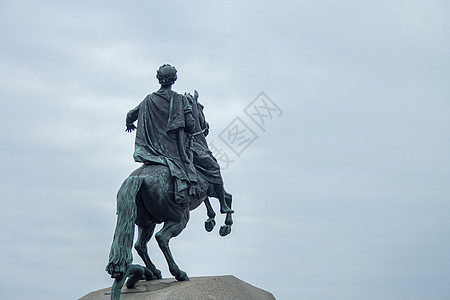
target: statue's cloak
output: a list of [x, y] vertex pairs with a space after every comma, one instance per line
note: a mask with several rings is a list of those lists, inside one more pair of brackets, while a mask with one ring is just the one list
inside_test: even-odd
[[185, 97], [173, 91], [157, 91], [149, 95], [134, 109], [129, 112], [127, 116], [127, 124], [133, 123], [136, 119], [138, 120], [135, 144], [134, 158], [136, 162], [141, 162], [145, 164], [161, 164], [168, 167], [171, 175], [175, 181], [175, 199], [178, 203], [190, 201], [187, 191], [196, 181], [196, 173], [192, 163], [188, 164], [183, 162], [178, 146], [177, 135], [179, 130], [186, 130], [186, 125], [185, 114], [191, 111], [191, 106]]

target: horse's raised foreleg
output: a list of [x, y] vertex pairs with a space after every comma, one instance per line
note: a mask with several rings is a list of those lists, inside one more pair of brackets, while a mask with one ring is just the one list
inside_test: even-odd
[[187, 223], [183, 221], [178, 223], [171, 221], [165, 221], [163, 228], [159, 232], [154, 235], [165, 257], [169, 267], [171, 274], [179, 281], [187, 281], [190, 279], [185, 272], [179, 269], [178, 265], [175, 262], [169, 247], [169, 243], [170, 239], [179, 235], [185, 227]]
[[227, 194], [230, 195], [232, 195], [225, 192], [223, 184], [215, 184], [213, 187], [215, 195], [215, 197], [219, 200], [220, 206], [220, 212], [223, 214], [233, 213], [234, 212], [228, 204], [227, 201]]
[[155, 224], [151, 224], [151, 225], [147, 227], [143, 227], [139, 226], [138, 229], [138, 237], [136, 242], [134, 246], [138, 254], [144, 262], [147, 268], [153, 273], [154, 277], [153, 279], [162, 279], [161, 271], [157, 269], [151, 260], [148, 254], [147, 245], [153, 234], [155, 228]]
[[[227, 213], [225, 220], [225, 225], [221, 226], [219, 233], [221, 236], [225, 236], [231, 233], [231, 226], [233, 223], [232, 215], [231, 213]], [[232, 203], [232, 195], [229, 193], [225, 192], [225, 200], [229, 208], [230, 207], [231, 209]]]
[[205, 221], [205, 227], [206, 231], [211, 232], [215, 226], [216, 224], [214, 217], [215, 219], [216, 214], [212, 207], [208, 197], [207, 196], [204, 202], [205, 205], [207, 210], [207, 214], [209, 218]]

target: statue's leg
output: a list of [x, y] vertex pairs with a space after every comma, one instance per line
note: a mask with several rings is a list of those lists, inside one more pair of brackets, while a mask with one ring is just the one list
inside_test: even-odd
[[163, 228], [159, 232], [154, 235], [165, 257], [169, 267], [171, 274], [179, 281], [187, 281], [190, 279], [185, 272], [179, 269], [178, 265], [175, 262], [169, 247], [169, 243], [170, 239], [179, 235], [185, 227], [188, 221], [183, 221], [178, 223], [171, 221], [165, 221]]
[[151, 260], [148, 254], [147, 245], [153, 234], [156, 224], [152, 223], [150, 224], [152, 225], [145, 227], [138, 226], [138, 237], [136, 242], [134, 246], [138, 254], [142, 259], [148, 269], [153, 273], [154, 277], [153, 279], [162, 279], [161, 271], [157, 269]]
[[204, 203], [205, 205], [207, 210], [207, 214], [209, 218], [205, 221], [205, 227], [206, 231], [211, 232], [215, 226], [216, 224], [215, 220], [214, 219], [216, 215], [213, 208], [212, 207], [208, 197], [205, 198]]

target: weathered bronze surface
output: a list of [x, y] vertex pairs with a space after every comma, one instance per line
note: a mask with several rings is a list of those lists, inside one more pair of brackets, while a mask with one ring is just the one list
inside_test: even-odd
[[[164, 223], [162, 229], [154, 235], [167, 261], [171, 274], [179, 281], [189, 280], [187, 274], [178, 267], [174, 260], [169, 247], [170, 239], [179, 235], [189, 222], [190, 211], [205, 203], [208, 216], [204, 229], [211, 232], [215, 225], [215, 213], [209, 201], [209, 196], [219, 199], [221, 213], [226, 214], [225, 225], [220, 227], [219, 234], [226, 237], [231, 231], [233, 209], [231, 210], [232, 196], [225, 191], [219, 165], [209, 149], [206, 139], [209, 129], [203, 111], [203, 107], [198, 101], [198, 93], [181, 95], [171, 89], [177, 77], [177, 70], [171, 65], [162, 65], [157, 72], [157, 77], [161, 86], [159, 90], [149, 95], [135, 108], [128, 113], [126, 119], [126, 132], [136, 131], [134, 158], [136, 162], [142, 163], [141, 167], [132, 172], [119, 189], [117, 196], [117, 222], [106, 271], [115, 279], [111, 293], [111, 299], [120, 299], [120, 291], [125, 281], [128, 288], [133, 288], [140, 279], [152, 280], [161, 278], [161, 273], [151, 261], [147, 251], [147, 244], [153, 234], [156, 224]], [[138, 225], [138, 237], [134, 247], [146, 266], [132, 265], [132, 247], [135, 225]], [[137, 127], [133, 124], [137, 120]]]

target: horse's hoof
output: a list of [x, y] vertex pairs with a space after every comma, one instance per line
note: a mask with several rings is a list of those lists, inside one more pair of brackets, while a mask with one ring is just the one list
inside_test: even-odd
[[188, 273], [186, 273], [182, 271], [180, 271], [180, 272], [176, 277], [175, 276], [176, 280], [181, 281], [188, 281], [190, 280], [187, 274]]
[[152, 271], [153, 275], [157, 278], [155, 279], [162, 279], [162, 274], [160, 270], [156, 269]]
[[222, 236], [222, 237], [227, 235], [230, 234], [231, 230], [231, 226], [227, 225], [223, 225], [225, 226], [221, 226], [219, 232], [220, 236]]
[[144, 280], [149, 281], [153, 280], [162, 279], [161, 272], [158, 270], [157, 269], [153, 270], [153, 271], [147, 268], [145, 268]]
[[211, 232], [215, 226], [216, 224], [216, 223], [214, 219], [207, 219], [209, 220], [205, 221], [205, 229], [207, 232]]

